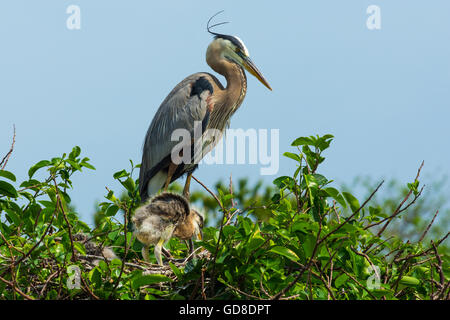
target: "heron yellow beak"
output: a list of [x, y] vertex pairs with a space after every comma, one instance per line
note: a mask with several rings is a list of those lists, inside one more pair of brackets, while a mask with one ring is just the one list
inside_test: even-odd
[[243, 64], [246, 70], [254, 76], [264, 85], [270, 90], [272, 90], [271, 86], [269, 84], [262, 74], [258, 69], [253, 62], [249, 57], [245, 57], [245, 59], [243, 59]]
[[198, 240], [202, 240], [203, 238], [203, 234], [202, 230], [200, 230], [197, 235]]

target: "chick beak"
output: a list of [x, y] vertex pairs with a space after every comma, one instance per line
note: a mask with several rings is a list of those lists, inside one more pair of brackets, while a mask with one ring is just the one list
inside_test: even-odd
[[243, 64], [246, 70], [254, 76], [264, 85], [270, 90], [272, 90], [271, 86], [269, 84], [262, 74], [258, 69], [251, 59], [249, 57], [245, 57], [245, 59], [243, 59]]

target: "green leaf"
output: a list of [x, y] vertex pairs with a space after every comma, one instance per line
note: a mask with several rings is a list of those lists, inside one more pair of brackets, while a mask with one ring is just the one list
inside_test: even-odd
[[294, 160], [298, 162], [301, 162], [301, 159], [299, 155], [297, 154], [292, 153], [288, 152], [286, 152], [282, 155], [284, 156]]
[[302, 242], [302, 246], [305, 252], [306, 257], [311, 257], [315, 246], [316, 244], [316, 236], [312, 235], [314, 234], [309, 234], [305, 239], [303, 243]]
[[31, 179], [35, 172], [39, 169], [43, 167], [45, 167], [51, 165], [51, 162], [47, 160], [43, 160], [41, 161], [40, 161], [31, 167], [28, 172], [29, 178]]
[[77, 170], [81, 171], [81, 167], [80, 166], [76, 161], [68, 159], [68, 160], [65, 161], [71, 165], [71, 166]]
[[74, 160], [80, 155], [81, 151], [80, 147], [79, 146], [75, 146], [72, 150], [69, 155], [69, 159]]
[[322, 151], [328, 148], [331, 142], [334, 137], [333, 135], [328, 134], [321, 137], [317, 140], [316, 146]]
[[169, 262], [170, 267], [174, 273], [177, 278], [177, 279], [181, 279], [182, 275], [182, 271], [175, 265], [171, 262]]
[[228, 225], [223, 227], [223, 231], [222, 231], [225, 238], [225, 239], [229, 237], [231, 235], [235, 234], [236, 232], [236, 227], [231, 225]]
[[80, 165], [87, 168], [92, 170], [96, 170], [96, 168], [92, 165], [86, 162], [81, 162]]
[[312, 222], [310, 216], [304, 216], [308, 218], [303, 221], [296, 221], [292, 226], [292, 231], [294, 232], [299, 231], [302, 233], [306, 234], [310, 234], [314, 232], [317, 232], [319, 227], [318, 228], [318, 223]]
[[347, 275], [344, 274], [340, 275], [337, 279], [336, 277], [334, 284], [335, 282], [335, 287], [338, 288], [342, 286], [344, 284], [345, 284], [349, 277]]
[[137, 289], [143, 286], [162, 282], [167, 282], [172, 280], [166, 276], [159, 274], [150, 274], [148, 275], [140, 275], [136, 277], [132, 280], [132, 287], [133, 289]]
[[318, 185], [324, 185], [328, 183], [328, 181], [325, 176], [324, 176], [320, 174], [312, 174], [312, 175], [315, 179]]
[[295, 182], [291, 177], [287, 176], [282, 176], [277, 178], [272, 182], [277, 186], [277, 187], [281, 189], [285, 187], [285, 186], [289, 186], [293, 187], [295, 184]]
[[384, 218], [388, 217], [388, 214], [387, 214], [383, 212], [381, 207], [371, 207], [370, 205], [369, 210], [370, 215], [375, 216], [381, 217]]
[[300, 137], [293, 141], [291, 145], [292, 146], [310, 145], [313, 145], [313, 142], [311, 138], [307, 137]]
[[318, 189], [318, 181], [317, 181], [315, 176], [311, 174], [304, 174], [304, 176], [305, 182], [308, 188], [317, 189]]
[[342, 194], [350, 206], [351, 210], [354, 212], [360, 208], [360, 205], [358, 200], [351, 194], [347, 192], [342, 192]]
[[1, 181], [0, 179], [0, 194], [2, 194], [12, 198], [17, 198], [18, 196], [18, 194], [15, 188], [10, 184], [4, 181]]
[[299, 259], [299, 257], [291, 250], [287, 248], [279, 246], [272, 247], [269, 251], [283, 256], [293, 261], [298, 261]]
[[75, 249], [83, 255], [86, 255], [86, 250], [84, 246], [84, 245], [79, 242], [74, 242], [73, 244]]
[[129, 177], [124, 181], [120, 181], [121, 183], [128, 191], [133, 192], [135, 188], [135, 184], [134, 180], [130, 177]]
[[122, 170], [120, 171], [119, 171], [115, 173], [114, 173], [113, 177], [114, 179], [118, 179], [123, 177], [127, 177], [128, 176], [128, 172], [127, 174], [126, 170]]
[[399, 283], [406, 286], [416, 286], [420, 284], [420, 280], [414, 277], [408, 276], [404, 276], [400, 279]]
[[56, 205], [54, 202], [45, 200], [39, 200], [38, 202], [43, 205], [43, 206], [47, 208], [54, 209]]
[[114, 205], [109, 206], [105, 213], [106, 216], [113, 216], [118, 212], [119, 208], [117, 205], [113, 204]]
[[337, 189], [330, 187], [322, 189], [326, 192], [326, 193], [340, 204], [343, 208], [347, 208], [347, 205], [344, 198]]
[[6, 215], [7, 218], [10, 218], [7, 220], [10, 220], [15, 226], [19, 226], [21, 224], [22, 220], [18, 214], [12, 210], [6, 210], [7, 214]]
[[371, 292], [375, 297], [379, 298], [385, 296], [386, 296], [387, 299], [391, 299], [392, 295], [393, 297], [393, 292], [391, 290], [383, 289], [375, 289], [371, 290]]
[[96, 288], [101, 287], [102, 283], [102, 278], [101, 273], [98, 267], [96, 267], [90, 271], [88, 275], [89, 279], [94, 285]]
[[265, 240], [261, 235], [259, 228], [258, 226], [257, 229], [251, 236], [246, 247], [247, 252], [251, 252], [252, 250], [256, 249], [260, 246], [265, 242]]
[[14, 182], [16, 181], [16, 178], [14, 174], [8, 171], [4, 170], [0, 170], [0, 176], [8, 179]]

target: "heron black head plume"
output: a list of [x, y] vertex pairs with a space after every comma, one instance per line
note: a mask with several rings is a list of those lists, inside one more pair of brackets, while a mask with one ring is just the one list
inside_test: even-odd
[[216, 37], [220, 37], [224, 35], [217, 33], [211, 31], [211, 28], [217, 27], [217, 26], [229, 23], [230, 22], [223, 22], [217, 23], [211, 26], [210, 25], [211, 20], [218, 15], [224, 12], [224, 10], [221, 10], [215, 14], [208, 20], [207, 25], [207, 31], [212, 34], [216, 36]]
[[210, 23], [212, 19], [223, 12], [225, 11], [223, 9], [215, 14], [208, 20], [207, 25], [207, 31], [211, 34], [215, 36], [215, 39], [220, 38], [228, 40], [243, 51], [243, 52], [247, 52], [247, 50], [242, 42], [238, 37], [229, 35], [222, 34], [211, 31], [211, 29], [220, 25], [226, 24], [230, 22], [222, 22], [214, 24], [210, 26]]

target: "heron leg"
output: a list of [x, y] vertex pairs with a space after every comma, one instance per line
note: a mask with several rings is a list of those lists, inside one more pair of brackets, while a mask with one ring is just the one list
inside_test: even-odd
[[189, 254], [192, 254], [194, 251], [194, 244], [192, 238], [190, 238], [189, 241]]
[[190, 242], [188, 240], [184, 240], [184, 242], [186, 246], [187, 249], [188, 247], [189, 253], [190, 255], [191, 251]]
[[150, 262], [149, 253], [149, 247], [146, 245], [142, 247], [142, 250], [141, 250], [144, 261], [149, 262]]
[[162, 253], [161, 255], [163, 245], [164, 243], [164, 239], [160, 239], [158, 243], [155, 246], [154, 252], [156, 260], [157, 260], [158, 264], [162, 266], [163, 265], [162, 260]]
[[190, 190], [190, 184], [192, 175], [192, 171], [191, 173], [188, 173], [186, 180], [186, 181], [183, 192], [183, 196], [189, 201], [190, 195], [189, 188]]
[[177, 167], [178, 166], [171, 162], [168, 168], [168, 173], [166, 181], [164, 187], [164, 191], [168, 191], [167, 190], [171, 181], [173, 175]]

